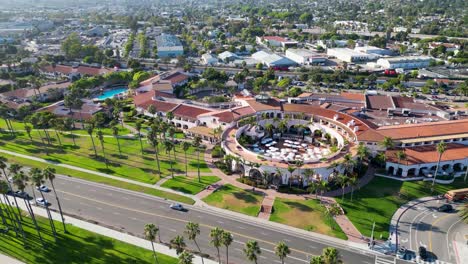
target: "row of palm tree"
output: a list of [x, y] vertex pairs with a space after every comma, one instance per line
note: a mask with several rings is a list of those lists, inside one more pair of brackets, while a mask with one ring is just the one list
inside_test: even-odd
[[[229, 248], [234, 240], [233, 235], [229, 232], [217, 227], [215, 227], [209, 232], [210, 244], [217, 249], [217, 258], [219, 263], [222, 263], [221, 255], [220, 251], [221, 247], [225, 247], [225, 263], [229, 263]], [[187, 249], [187, 245], [182, 235], [178, 235], [169, 241], [169, 247], [175, 249], [179, 259], [179, 263], [184, 264], [188, 264], [192, 263], [193, 255]], [[156, 225], [151, 223], [144, 226], [144, 237], [151, 242], [155, 263], [159, 264], [158, 257], [154, 245], [155, 241], [158, 240], [161, 244], [161, 240], [159, 235], [160, 231]], [[197, 238], [201, 233], [199, 223], [187, 222], [184, 233], [188, 239], [194, 243], [201, 256], [202, 263], [204, 263], [203, 252], [202, 252], [198, 243]], [[252, 262], [257, 263], [259, 257], [262, 251], [257, 241], [253, 240], [249, 240], [245, 244], [243, 251], [247, 259]], [[275, 245], [275, 254], [283, 264], [286, 258], [292, 252], [284, 241], [281, 241]], [[329, 262], [320, 262], [323, 263], [332, 264], [339, 263], [339, 255], [337, 250], [330, 248], [331, 249], [324, 250], [323, 259]], [[331, 261], [335, 259], [335, 263]], [[320, 263], [318, 262], [311, 262], [312, 263]]]
[[[26, 192], [27, 187], [30, 186], [35, 201], [36, 199], [36, 188], [40, 190], [39, 192], [43, 200], [46, 201], [43, 192], [39, 189], [45, 182], [46, 180], [50, 182], [55, 196], [60, 213], [64, 231], [67, 232], [67, 231], [60, 202], [56, 192], [54, 183], [55, 177], [55, 168], [47, 167], [43, 170], [36, 168], [32, 168], [27, 172], [24, 171], [22, 166], [17, 164], [13, 163], [8, 166], [8, 160], [4, 157], [0, 156], [0, 168], [5, 179], [6, 180], [0, 180], [0, 191], [5, 201], [4, 207], [0, 209], [0, 215], [4, 225], [8, 225], [6, 219], [8, 217], [17, 235], [23, 237], [24, 246], [26, 246], [26, 236], [23, 227], [23, 218], [22, 213], [19, 207], [18, 198], [22, 199], [27, 209], [38, 235], [39, 240], [44, 248], [46, 247], [41, 234], [41, 230], [37, 222], [33, 208], [30, 202], [30, 197]], [[57, 231], [50, 211], [49, 204], [45, 203], [44, 205], [51, 230], [56, 242], [57, 240]], [[9, 198], [10, 194], [13, 198], [16, 207], [15, 211]], [[20, 192], [15, 195], [15, 187]]]

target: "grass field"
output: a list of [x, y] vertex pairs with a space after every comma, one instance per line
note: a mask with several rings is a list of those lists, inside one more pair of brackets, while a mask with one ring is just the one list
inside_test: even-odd
[[193, 177], [177, 176], [173, 178], [175, 179], [170, 179], [163, 183], [161, 187], [169, 188], [178, 191], [186, 193], [195, 195], [203, 190], [208, 186], [220, 180], [220, 178], [213, 176], [201, 176], [201, 182], [198, 181], [198, 177]]
[[333, 219], [325, 217], [325, 213], [326, 208], [317, 200], [295, 200], [276, 198], [273, 207], [273, 211], [270, 217], [270, 221], [276, 222], [311, 231], [326, 235], [332, 236], [346, 240], [347, 236], [343, 232], [337, 223]]
[[347, 216], [364, 236], [371, 236], [373, 221], [375, 221], [375, 237], [379, 238], [381, 234], [383, 238], [388, 238], [389, 225], [394, 212], [402, 205], [412, 200], [423, 197], [442, 194], [451, 189], [466, 188], [467, 184], [461, 179], [456, 180], [453, 184], [447, 185], [436, 184], [434, 192], [430, 193], [430, 188], [431, 182], [403, 182], [379, 177], [375, 177], [369, 184], [359, 190], [355, 191], [353, 197], [353, 202], [350, 201], [350, 194], [346, 195], [344, 201], [339, 197], [336, 198], [345, 211]]
[[[46, 154], [46, 148], [41, 141], [45, 136], [43, 131], [32, 131], [33, 144], [25, 132], [17, 132], [14, 138], [9, 134], [4, 131], [0, 134], [0, 148], [15, 152], [42, 158], [58, 163], [62, 163], [71, 165], [130, 179], [152, 184], [156, 183], [160, 179], [157, 172], [157, 168], [154, 150], [148, 144], [145, 139], [142, 139], [143, 147], [146, 154], [141, 155], [140, 143], [138, 139], [130, 139], [122, 138], [119, 140], [122, 151], [122, 157], [119, 155], [117, 141], [114, 137], [104, 137], [104, 146], [107, 158], [109, 162], [109, 168], [106, 168], [100, 143], [98, 139], [94, 137], [98, 157], [95, 157], [91, 139], [88, 135], [75, 136], [76, 145], [73, 144], [72, 135], [59, 135], [62, 145], [60, 147], [55, 132], [49, 131], [53, 146], [47, 147], [49, 154]], [[180, 146], [176, 145], [176, 161], [174, 162], [173, 154], [168, 155], [160, 143], [159, 150], [159, 154], [162, 177], [167, 176], [171, 174], [170, 169], [170, 164], [173, 163], [174, 173], [183, 173], [185, 170], [185, 156]], [[192, 147], [187, 153], [189, 166], [188, 167], [189, 171], [196, 171], [197, 165], [197, 159]], [[209, 172], [209, 169], [203, 160], [203, 155], [201, 154], [200, 168], [202, 172]], [[17, 126], [25, 127], [20, 123], [13, 123]], [[76, 131], [84, 134], [82, 131]]]
[[[63, 233], [62, 225], [59, 221], [54, 223], [58, 232], [58, 242], [54, 241], [48, 222], [45, 218], [35, 216], [42, 231], [42, 235], [46, 243], [47, 247], [43, 249], [30, 218], [24, 216], [24, 221], [23, 225], [26, 235], [28, 248], [24, 249], [21, 237], [16, 237], [14, 231], [10, 230], [7, 234], [0, 235], [0, 252], [27, 263], [36, 264], [51, 264], [74, 263], [79, 264], [83, 263], [96, 264], [119, 263], [136, 263], [153, 264], [154, 260], [152, 251], [148, 250], [75, 227], [71, 225], [67, 225], [67, 234]], [[162, 254], [158, 254], [159, 263], [175, 264], [178, 263], [177, 259]]]
[[227, 183], [226, 185], [224, 185], [215, 192], [204, 198], [203, 201], [213, 206], [238, 212], [248, 215], [253, 216], [257, 216], [260, 210], [261, 205], [263, 198], [263, 196], [257, 193], [250, 191], [243, 190]]
[[196, 202], [194, 200], [188, 197], [152, 188], [142, 186], [135, 184], [125, 182], [96, 175], [74, 170], [58, 166], [47, 164], [41, 162], [6, 154], [0, 153], [0, 155], [8, 159], [8, 162], [20, 164], [20, 165], [30, 167], [44, 168], [48, 166], [55, 168], [58, 175], [59, 174], [69, 176], [104, 184], [113, 186], [138, 192], [140, 192], [159, 197], [188, 204], [193, 204]]

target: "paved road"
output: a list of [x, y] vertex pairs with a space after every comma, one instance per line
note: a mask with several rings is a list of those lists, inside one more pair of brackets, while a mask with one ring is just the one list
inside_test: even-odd
[[399, 241], [400, 245], [412, 250], [417, 253], [420, 246], [426, 247], [432, 257], [433, 261], [438, 260], [438, 263], [462, 263], [460, 253], [454, 245], [456, 239], [463, 237], [459, 234], [468, 234], [468, 226], [463, 223], [456, 212], [438, 212], [437, 208], [446, 202], [443, 200], [432, 200], [417, 205], [408, 209], [401, 218], [399, 226]]
[[[243, 218], [228, 214], [224, 214], [212, 209], [188, 206], [188, 212], [178, 212], [168, 208], [170, 202], [146, 195], [63, 176], [57, 176], [56, 181], [56, 187], [62, 202], [62, 206], [66, 212], [96, 221], [100, 223], [123, 229], [127, 232], [140, 235], [146, 223], [154, 223], [160, 225], [162, 242], [166, 242], [178, 234], [182, 234], [187, 221], [199, 222], [201, 226], [201, 234], [198, 240], [203, 252], [216, 256], [216, 250], [209, 245], [209, 230], [216, 226], [223, 228], [233, 233], [235, 241], [230, 248], [230, 263], [247, 263], [242, 250], [244, 243], [250, 239], [257, 239], [262, 249], [262, 253], [258, 263], [274, 263], [278, 262], [274, 252], [274, 245], [279, 241], [283, 240], [290, 246], [292, 253], [285, 263], [307, 263], [311, 255], [318, 255], [325, 246], [333, 246], [339, 248], [345, 262], [355, 264], [362, 263], [369, 264], [376, 263], [376, 259], [373, 253], [350, 247], [344, 243], [337, 243], [290, 230], [280, 230], [276, 227], [265, 224], [252, 223]], [[55, 200], [51, 194], [47, 194], [47, 198], [55, 208]], [[192, 242], [187, 241], [187, 245], [191, 248], [196, 248]], [[395, 263], [391, 257], [381, 257], [378, 259], [390, 258], [390, 263]], [[224, 259], [224, 248], [221, 254]]]

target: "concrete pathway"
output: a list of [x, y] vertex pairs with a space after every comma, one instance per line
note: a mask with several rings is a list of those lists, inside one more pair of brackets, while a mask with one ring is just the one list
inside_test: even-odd
[[13, 258], [6, 255], [0, 254], [0, 263], [9, 264], [23, 264], [25, 263], [18, 260]]
[[275, 198], [274, 196], [268, 195], [266, 196], [265, 196], [262, 202], [261, 209], [261, 210], [258, 216], [259, 218], [269, 220], [269, 219], [271, 215]]
[[[148, 250], [152, 250], [151, 244], [148, 240], [117, 231], [109, 228], [94, 224], [69, 216], [65, 216], [66, 223], [89, 231], [98, 234], [117, 240], [131, 244]], [[159, 243], [154, 243], [155, 251], [158, 253], [166, 255], [177, 258], [177, 254], [175, 250], [171, 249], [167, 246]], [[40, 216], [47, 217], [47, 213], [45, 209], [38, 207], [34, 207], [35, 214]], [[55, 220], [61, 222], [61, 218], [60, 214], [53, 211], [51, 211], [52, 217]], [[202, 264], [202, 258], [194, 254], [193, 264]], [[208, 259], [204, 259], [204, 264], [215, 264], [218, 262]], [[20, 203], [21, 209], [26, 211], [26, 208], [24, 204]], [[14, 262], [3, 262], [0, 254], [0, 263], [16, 263]]]

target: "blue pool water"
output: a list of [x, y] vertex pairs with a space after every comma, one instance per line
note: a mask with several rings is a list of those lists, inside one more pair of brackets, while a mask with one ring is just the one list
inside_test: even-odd
[[108, 98], [112, 98], [116, 95], [127, 91], [129, 89], [125, 87], [120, 87], [122, 88], [116, 88], [111, 90], [107, 90], [97, 97], [98, 100], [104, 100]]

